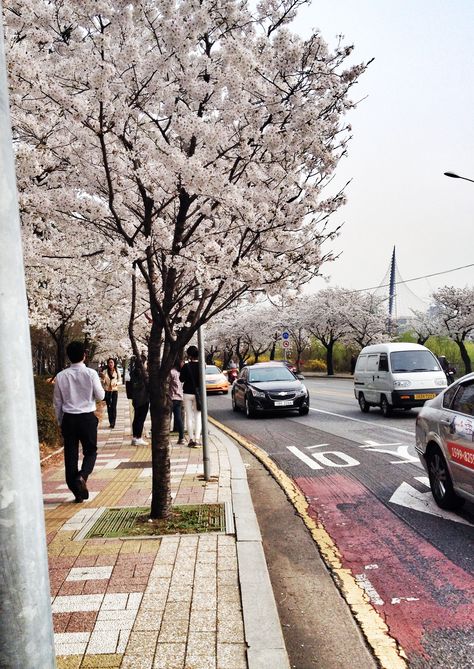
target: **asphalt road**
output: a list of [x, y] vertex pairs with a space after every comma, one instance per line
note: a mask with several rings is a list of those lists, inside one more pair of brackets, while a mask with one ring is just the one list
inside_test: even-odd
[[344, 562], [368, 594], [374, 607], [381, 613], [394, 637], [408, 656], [410, 667], [428, 669], [474, 669], [474, 506], [468, 504], [457, 514], [441, 511], [435, 504], [429, 491], [427, 477], [414, 451], [416, 410], [398, 413], [387, 420], [376, 408], [365, 414], [361, 414], [352, 392], [352, 380], [314, 378], [304, 380], [311, 393], [311, 409], [308, 416], [275, 415], [249, 419], [242, 413], [233, 413], [229, 396], [209, 397], [209, 409], [212, 416], [266, 451], [279, 467], [296, 482], [308, 501], [310, 514], [322, 522], [339, 549]]

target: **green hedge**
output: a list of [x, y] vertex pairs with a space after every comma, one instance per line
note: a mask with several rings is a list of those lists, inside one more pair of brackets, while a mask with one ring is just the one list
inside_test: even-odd
[[53, 397], [54, 385], [47, 382], [45, 378], [39, 377], [34, 378], [36, 404], [37, 423], [39, 442], [51, 446], [55, 446], [60, 444], [60, 430], [56, 418], [53, 406]]

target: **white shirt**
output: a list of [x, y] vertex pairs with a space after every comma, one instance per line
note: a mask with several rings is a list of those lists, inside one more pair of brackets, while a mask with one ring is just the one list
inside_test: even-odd
[[53, 398], [53, 402], [56, 415], [58, 421], [60, 424], [64, 413], [77, 414], [94, 412], [96, 409], [96, 404], [95, 400], [104, 400], [105, 393], [100, 381], [99, 377], [96, 371], [87, 367], [83, 362], [78, 363], [74, 363], [68, 368], [60, 372], [56, 377]]

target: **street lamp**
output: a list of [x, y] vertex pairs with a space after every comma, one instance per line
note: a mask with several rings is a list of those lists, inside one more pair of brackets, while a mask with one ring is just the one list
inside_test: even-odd
[[474, 180], [457, 174], [452, 172], [445, 172], [444, 175], [452, 178], [456, 178], [466, 180], [474, 183]]

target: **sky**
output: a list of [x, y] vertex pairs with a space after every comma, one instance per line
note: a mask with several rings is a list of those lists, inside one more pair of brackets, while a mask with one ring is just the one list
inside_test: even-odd
[[[312, 5], [301, 10], [292, 28], [304, 37], [317, 28], [330, 46], [335, 46], [338, 34], [344, 34], [343, 43], [355, 45], [353, 63], [375, 59], [351, 94], [352, 100], [361, 100], [357, 108], [348, 114], [353, 134], [346, 157], [339, 164], [334, 184], [340, 186], [352, 179], [346, 190], [348, 202], [333, 218], [334, 224], [344, 223], [340, 237], [331, 246], [342, 255], [338, 260], [323, 266], [323, 273], [330, 276], [329, 284], [359, 289], [380, 285], [385, 277], [395, 245], [399, 272], [405, 280], [474, 263], [474, 250], [472, 226], [474, 215], [474, 183], [444, 176], [443, 172], [450, 171], [474, 179], [474, 0], [314, 0]], [[473, 267], [405, 284], [426, 304], [431, 292], [445, 285], [460, 287], [474, 286]], [[321, 277], [311, 282], [310, 291], [319, 290], [327, 285]]]

